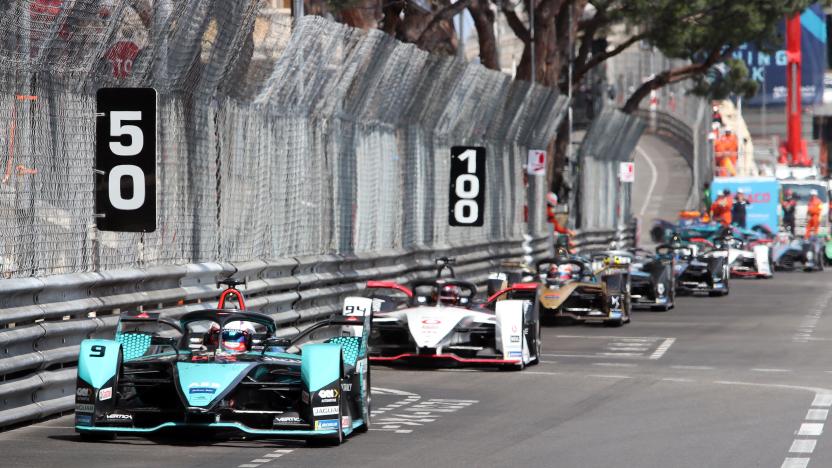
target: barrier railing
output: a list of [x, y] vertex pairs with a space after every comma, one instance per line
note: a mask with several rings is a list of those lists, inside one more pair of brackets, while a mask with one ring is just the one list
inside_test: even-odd
[[634, 247], [637, 241], [636, 234], [637, 231], [635, 222], [625, 225], [612, 230], [601, 230], [577, 231], [572, 238], [572, 247], [576, 253], [584, 253], [596, 250], [605, 250], [613, 247], [618, 248], [623, 248]]
[[280, 336], [292, 336], [305, 324], [338, 311], [344, 296], [361, 293], [367, 279], [387, 279], [407, 283], [416, 279], [429, 278], [435, 273], [435, 257], [456, 256], [455, 270], [458, 276], [482, 284], [501, 261], [525, 256], [539, 257], [551, 255], [552, 239], [545, 237], [524, 242], [520, 240], [433, 249], [383, 252], [372, 256], [350, 256], [328, 255], [252, 261], [234, 264], [207, 263], [134, 270], [60, 275], [41, 278], [10, 279], [1, 282], [4, 293], [0, 298], [0, 343], [0, 427], [36, 420], [73, 409], [78, 346], [83, 339], [93, 336], [111, 337], [121, 311], [135, 309], [162, 312], [165, 317], [176, 318], [191, 311], [216, 307], [218, 280], [228, 278], [245, 280], [246, 305], [276, 318]]

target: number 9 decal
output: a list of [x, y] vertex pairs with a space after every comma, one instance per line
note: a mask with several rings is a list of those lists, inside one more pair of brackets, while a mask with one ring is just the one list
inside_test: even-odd
[[106, 352], [106, 347], [102, 345], [93, 345], [90, 349], [91, 351], [89, 355], [89, 357], [95, 357], [97, 358], [104, 357]]

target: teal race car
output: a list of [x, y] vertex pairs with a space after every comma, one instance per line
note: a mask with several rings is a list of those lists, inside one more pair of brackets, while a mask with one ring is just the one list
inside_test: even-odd
[[81, 342], [76, 391], [75, 428], [84, 440], [112, 439], [117, 434], [143, 434], [180, 428], [242, 433], [251, 436], [304, 439], [311, 445], [339, 445], [351, 432], [366, 432], [370, 425], [370, 371], [367, 360], [367, 347], [371, 320], [372, 299], [354, 297], [346, 300], [343, 314], [336, 314], [305, 329], [293, 338], [276, 338], [276, 323], [270, 316], [255, 312], [222, 308], [189, 312], [175, 322], [156, 313], [134, 312], [121, 315], [114, 340], [90, 339]]

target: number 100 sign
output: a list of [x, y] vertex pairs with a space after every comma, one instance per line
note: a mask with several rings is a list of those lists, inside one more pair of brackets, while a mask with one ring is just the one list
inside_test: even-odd
[[96, 172], [95, 194], [96, 208], [96, 225], [101, 231], [151, 232], [156, 230], [156, 91], [151, 88], [102, 88], [97, 91], [95, 168]]
[[451, 148], [451, 164], [449, 210], [449, 225], [454, 226], [482, 226], [484, 222], [485, 188], [485, 161], [486, 151], [484, 147], [474, 147], [456, 146]]

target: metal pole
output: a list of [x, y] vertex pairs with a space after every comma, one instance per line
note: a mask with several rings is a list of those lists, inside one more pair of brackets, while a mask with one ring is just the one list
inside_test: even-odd
[[292, 0], [292, 13], [294, 18], [297, 19], [305, 15], [304, 8], [304, 0]]
[[459, 15], [459, 40], [458, 45], [457, 56], [465, 61], [466, 56], [465, 55], [465, 41], [464, 18], [464, 14], [465, 10], [463, 9]]
[[570, 4], [568, 15], [569, 32], [568, 41], [568, 108], [567, 116], [568, 120], [567, 151], [567, 161], [572, 165], [572, 151], [573, 113], [573, 59], [572, 17], [572, 7]]
[[534, 83], [536, 82], [536, 72], [535, 39], [535, 0], [529, 0], [530, 10], [530, 38], [531, 72], [531, 82]]

